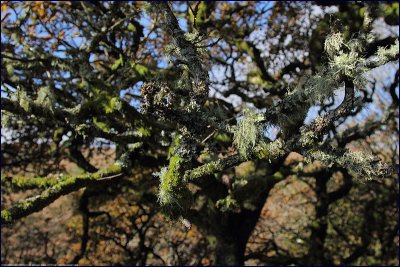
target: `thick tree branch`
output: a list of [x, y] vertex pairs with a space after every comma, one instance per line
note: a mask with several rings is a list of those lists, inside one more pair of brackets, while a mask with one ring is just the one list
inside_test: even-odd
[[353, 141], [365, 138], [369, 136], [382, 126], [384, 122], [382, 121], [371, 121], [362, 126], [358, 125], [347, 129], [342, 133], [338, 135], [335, 139], [337, 140], [339, 147], [343, 147], [347, 144]]
[[262, 59], [260, 50], [252, 43], [253, 42], [247, 41], [247, 45], [251, 48], [251, 55], [257, 66], [261, 72], [263, 79], [265, 80], [273, 83], [277, 81], [277, 80], [272, 77], [268, 72], [266, 67], [265, 66], [263, 58]]
[[330, 204], [348, 195], [353, 186], [353, 184], [352, 177], [348, 174], [347, 170], [343, 169], [341, 171], [343, 175], [343, 179], [344, 183], [340, 188], [335, 191], [328, 193], [327, 194], [328, 199], [329, 203]]
[[[88, 112], [93, 113], [89, 110], [84, 111], [79, 111], [77, 115], [74, 112], [63, 109], [55, 108], [51, 110], [43, 106], [39, 105], [32, 101], [29, 102], [29, 109], [28, 111], [21, 107], [19, 103], [16, 101], [5, 98], [1, 98], [1, 109], [5, 110], [17, 115], [23, 116], [27, 116], [34, 115], [38, 117], [43, 118], [49, 121], [52, 119], [55, 119], [64, 125], [71, 125], [71, 121], [76, 121], [83, 113]], [[89, 136], [100, 137], [119, 143], [123, 142], [127, 143], [131, 143], [139, 141], [139, 138], [135, 136], [126, 135], [109, 132], [104, 131], [95, 126], [84, 123], [82, 125], [86, 126], [79, 130]], [[131, 111], [130, 118], [133, 116]]]
[[[39, 195], [25, 199], [16, 203], [9, 208], [1, 211], [1, 222], [7, 224], [33, 213], [41, 210], [53, 202], [61, 196], [65, 195], [84, 187], [99, 183], [101, 181], [105, 181], [121, 177], [123, 176], [123, 168], [119, 165], [114, 165], [106, 169], [95, 173], [72, 177], [68, 177], [61, 180], [61, 181], [54, 184]], [[45, 179], [44, 177], [39, 179]]]
[[281, 139], [279, 139], [267, 144], [263, 143], [259, 143], [254, 149], [252, 153], [249, 158], [243, 158], [237, 154], [221, 159], [207, 163], [199, 167], [186, 171], [183, 178], [185, 182], [189, 182], [208, 175], [222, 171], [226, 169], [237, 165], [242, 162], [258, 158], [261, 159], [270, 161], [279, 159], [283, 157], [287, 154], [287, 151], [285, 150]]
[[398, 109], [399, 107], [399, 98], [396, 93], [396, 88], [400, 87], [399, 86], [399, 77], [400, 73], [398, 68], [395, 75], [395, 78], [393, 82], [389, 87], [388, 89], [393, 101], [392, 104], [393, 107]]
[[36, 177], [32, 178], [28, 177], [19, 177], [3, 176], [2, 174], [1, 178], [1, 182], [2, 186], [9, 187], [15, 190], [35, 189], [36, 188], [45, 189], [58, 183], [59, 179], [55, 177]]
[[158, 9], [162, 14], [165, 20], [165, 27], [168, 33], [172, 36], [180, 50], [180, 52], [183, 57], [185, 61], [189, 63], [188, 65], [191, 73], [194, 78], [194, 86], [193, 90], [194, 96], [199, 103], [200, 104], [204, 103], [205, 99], [208, 95], [209, 87], [209, 78], [207, 70], [204, 67], [200, 57], [197, 51], [196, 45], [185, 38], [185, 34], [180, 27], [178, 22], [175, 16], [169, 6], [167, 2], [152, 2], [152, 5]]
[[34, 115], [39, 117], [48, 118], [54, 118], [61, 122], [62, 122], [66, 123], [66, 119], [72, 116], [67, 112], [57, 108], [53, 110], [53, 111], [47, 108], [37, 104], [32, 101], [29, 104], [29, 112], [22, 108], [18, 102], [7, 98], [6, 98], [1, 97], [1, 109], [4, 110], [8, 111], [14, 114], [25, 116]]
[[334, 124], [336, 120], [349, 114], [354, 107], [355, 104], [360, 104], [360, 99], [355, 99], [354, 85], [352, 81], [346, 78], [345, 83], [345, 95], [344, 99], [340, 105], [335, 109], [326, 113], [323, 115], [318, 117], [308, 126], [303, 126], [300, 130], [301, 134], [300, 141], [301, 146], [306, 147], [310, 147], [317, 143], [328, 131]]

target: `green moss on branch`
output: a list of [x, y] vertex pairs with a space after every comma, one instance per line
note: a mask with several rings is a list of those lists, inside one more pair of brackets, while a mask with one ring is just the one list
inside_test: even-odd
[[182, 178], [180, 174], [181, 165], [184, 163], [184, 159], [177, 155], [173, 155], [170, 159], [169, 165], [166, 171], [160, 178], [161, 180], [159, 192], [159, 202], [163, 205], [167, 205], [172, 204], [177, 201], [178, 196], [178, 192], [182, 190], [183, 185]]
[[123, 176], [122, 167], [119, 165], [114, 165], [106, 169], [92, 174], [69, 177], [67, 177], [61, 181], [54, 184], [39, 195], [19, 201], [9, 208], [1, 211], [1, 223], [12, 223], [17, 220], [28, 215], [41, 210], [52, 203], [61, 196], [68, 194], [81, 188], [95, 184], [101, 181], [112, 179]]
[[2, 186], [10, 187], [15, 190], [16, 189], [32, 189], [37, 188], [44, 189], [49, 187], [57, 183], [57, 178], [53, 177], [46, 177], [48, 178], [40, 177], [31, 178], [29, 177], [20, 177], [22, 176], [17, 177], [3, 176], [2, 174], [1, 179]]

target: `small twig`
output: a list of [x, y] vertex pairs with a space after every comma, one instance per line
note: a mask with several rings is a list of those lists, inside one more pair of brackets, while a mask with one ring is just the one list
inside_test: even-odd
[[213, 130], [213, 132], [206, 137], [201, 143], [203, 144], [204, 143], [214, 135], [214, 133], [218, 130]]
[[219, 38], [214, 42], [210, 44], [202, 46], [196, 46], [196, 48], [204, 48], [211, 47], [215, 45], [221, 40], [224, 38], [222, 37]]
[[97, 181], [100, 181], [109, 180], [123, 176], [124, 173], [121, 173], [117, 174], [110, 176], [102, 178], [97, 179]]
[[187, 3], [189, 7], [192, 12], [194, 18], [193, 21], [193, 26], [196, 30], [197, 28], [197, 16], [199, 4], [202, 2], [200, 1], [199, 0], [197, 4], [196, 5], [194, 11], [189, 2], [189, 0]]

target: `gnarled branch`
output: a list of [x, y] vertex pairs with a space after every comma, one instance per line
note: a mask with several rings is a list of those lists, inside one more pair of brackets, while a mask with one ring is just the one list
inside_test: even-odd
[[[7, 209], [1, 210], [1, 222], [7, 224], [12, 223], [16, 220], [41, 210], [53, 202], [61, 196], [68, 194], [81, 188], [95, 184], [99, 182], [118, 178], [123, 176], [123, 170], [121, 166], [116, 164], [104, 170], [95, 173], [65, 178], [58, 182], [53, 184], [39, 195], [28, 198], [17, 202]], [[35, 178], [38, 179], [46, 179], [44, 178]]]

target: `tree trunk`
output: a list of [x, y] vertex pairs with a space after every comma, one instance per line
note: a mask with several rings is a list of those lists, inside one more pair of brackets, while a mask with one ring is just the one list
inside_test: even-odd
[[[254, 185], [252, 205], [256, 208], [252, 210], [246, 209], [242, 209], [240, 213], [230, 212], [222, 212], [215, 209], [211, 209], [205, 205], [202, 212], [191, 210], [186, 214], [188, 219], [193, 223], [198, 226], [201, 232], [207, 236], [211, 236], [215, 240], [213, 245], [215, 249], [213, 257], [213, 264], [223, 266], [244, 266], [245, 251], [248, 240], [257, 223], [270, 190], [278, 180], [274, 179], [273, 175], [266, 175], [265, 179], [260, 179]], [[208, 197], [214, 202], [226, 196], [227, 190], [225, 186], [213, 179], [203, 179], [198, 185], [206, 192]], [[269, 173], [273, 174], [279, 169], [283, 162], [283, 158], [269, 166]], [[208, 216], [202, 216], [199, 214], [208, 214]]]
[[217, 241], [215, 253], [215, 264], [221, 266], [244, 266], [244, 255], [246, 244], [241, 242], [234, 237], [228, 237], [223, 237], [217, 238]]
[[244, 260], [246, 245], [251, 234], [259, 218], [260, 214], [269, 190], [265, 190], [263, 194], [260, 195], [258, 200], [256, 203], [258, 207], [254, 210], [247, 210], [243, 209], [240, 213], [232, 213], [220, 220], [220, 223], [217, 228], [218, 229], [214, 236], [216, 237], [215, 260], [215, 265], [234, 266], [244, 266]]

